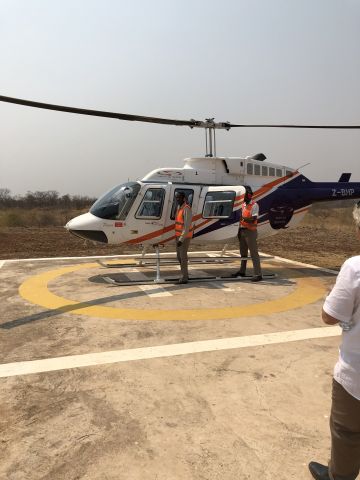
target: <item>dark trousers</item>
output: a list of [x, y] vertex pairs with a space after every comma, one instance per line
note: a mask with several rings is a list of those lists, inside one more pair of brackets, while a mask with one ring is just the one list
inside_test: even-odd
[[331, 415], [330, 420], [331, 439], [332, 443], [331, 448], [331, 458], [329, 464], [329, 470], [334, 480], [355, 480], [360, 470], [360, 400], [358, 400], [351, 395], [335, 380], [333, 380], [332, 399]]
[[[240, 228], [238, 232], [238, 236], [240, 249], [240, 257], [247, 257], [250, 249], [250, 255], [253, 263], [254, 275], [262, 275], [261, 269], [260, 260], [258, 252], [257, 241], [257, 230], [252, 230]], [[247, 260], [241, 261], [240, 272], [244, 273], [246, 272]]]
[[177, 258], [179, 262], [181, 269], [181, 278], [184, 280], [188, 280], [188, 251], [190, 243], [190, 238], [186, 238], [179, 247], [178, 242], [176, 239], [176, 248]]

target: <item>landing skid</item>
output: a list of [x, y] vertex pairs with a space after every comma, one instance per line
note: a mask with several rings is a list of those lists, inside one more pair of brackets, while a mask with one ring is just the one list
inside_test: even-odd
[[[178, 283], [179, 278], [161, 278], [161, 260], [165, 260], [169, 258], [175, 261], [175, 257], [165, 257], [161, 258], [159, 249], [159, 245], [154, 245], [155, 251], [155, 257], [151, 258], [154, 263], [151, 265], [156, 267], [156, 277], [152, 280], [146, 280], [119, 282], [110, 277], [103, 277], [104, 281], [110, 284], [120, 286], [143, 285], [166, 284], [174, 284]], [[212, 276], [206, 277], [192, 277], [189, 281], [190, 283], [216, 281], [242, 281], [250, 279], [252, 277]], [[223, 262], [227, 260], [231, 262], [242, 260], [251, 260], [251, 257], [242, 257], [238, 256], [228, 257], [207, 257], [192, 257], [192, 259], [204, 260], [208, 263], [213, 263], [215, 259]], [[117, 268], [126, 266], [133, 267], [137, 264], [105, 264], [104, 267], [111, 268]], [[144, 266], [145, 259], [143, 255], [139, 266]], [[273, 278], [276, 276], [272, 274], [270, 275], [264, 275], [264, 278]], [[272, 257], [266, 257], [267, 260]], [[188, 258], [191, 261], [191, 257]]]
[[[157, 258], [146, 258], [148, 259], [138, 261], [133, 263], [108, 263], [100, 259], [96, 261], [102, 266], [106, 268], [121, 268], [141, 266], [142, 267], [149, 267], [157, 265]], [[189, 257], [189, 264], [217, 264], [232, 263], [242, 259], [239, 257]], [[160, 265], [179, 265], [178, 261], [174, 258], [168, 257], [160, 258]], [[133, 260], [138, 260], [138, 257], [131, 257], [135, 259]], [[252, 258], [247, 257], [246, 260], [250, 260]]]
[[[140, 266], [141, 267], [151, 267], [159, 265], [177, 265], [179, 264], [176, 258], [172, 257], [160, 257], [159, 259], [155, 257], [143, 259], [142, 257], [132, 257], [136, 261], [132, 263], [108, 263], [101, 259], [96, 260], [98, 264], [105, 268], [128, 268]], [[221, 264], [232, 263], [244, 260], [251, 260], [251, 257], [242, 257], [238, 256], [226, 257], [193, 257], [189, 256], [189, 264]], [[260, 259], [264, 260], [268, 260], [274, 257], [269, 256], [262, 257], [260, 255]]]
[[[170, 277], [151, 280], [128, 281], [122, 282], [115, 280], [110, 277], [103, 277], [105, 282], [114, 286], [121, 286], [144, 285], [150, 285], [159, 284], [163, 285], [170, 284], [178, 284], [179, 278]], [[193, 277], [189, 278], [188, 283], [193, 284], [193, 283], [208, 282], [227, 282], [250, 281], [253, 276], [251, 275], [246, 275], [245, 277], [219, 276], [197, 277]], [[276, 278], [277, 274], [262, 274], [264, 280], [272, 279]]]

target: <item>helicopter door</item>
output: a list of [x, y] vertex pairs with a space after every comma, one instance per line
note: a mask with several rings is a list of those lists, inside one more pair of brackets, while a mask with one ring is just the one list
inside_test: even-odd
[[134, 234], [148, 237], [148, 240], [152, 240], [154, 244], [160, 242], [164, 227], [168, 201], [169, 197], [169, 187], [161, 183], [161, 185], [151, 184], [143, 187], [139, 195], [139, 203], [135, 207], [135, 222], [136, 230], [131, 230]]
[[169, 202], [169, 210], [167, 216], [166, 225], [170, 227], [174, 225], [177, 207], [177, 203], [175, 197], [177, 192], [184, 192], [187, 202], [191, 208], [194, 221], [198, 212], [198, 208], [200, 192], [201, 187], [196, 185], [188, 185], [184, 186], [178, 185], [172, 185], [171, 188]]

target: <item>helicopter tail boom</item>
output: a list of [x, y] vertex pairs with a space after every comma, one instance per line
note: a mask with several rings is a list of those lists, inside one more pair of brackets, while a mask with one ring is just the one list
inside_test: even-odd
[[360, 198], [360, 182], [340, 182], [332, 183], [316, 182], [311, 190], [311, 194], [312, 202], [330, 201], [339, 200], [352, 199], [356, 199]]
[[[360, 198], [360, 182], [349, 182], [352, 173], [342, 173], [338, 182], [314, 182], [302, 175], [299, 176], [292, 182], [283, 187], [285, 189], [290, 192], [293, 198], [295, 193], [293, 189], [297, 189], [297, 195], [309, 203], [350, 199], [356, 199]], [[280, 186], [279, 190], [283, 190]]]

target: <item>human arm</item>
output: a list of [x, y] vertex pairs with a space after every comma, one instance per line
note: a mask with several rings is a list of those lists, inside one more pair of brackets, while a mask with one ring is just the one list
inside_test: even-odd
[[248, 217], [248, 216], [241, 215], [242, 219], [242, 221], [249, 224], [253, 224], [257, 222], [259, 211], [259, 207], [257, 203], [255, 203], [252, 205], [251, 212], [251, 216]]
[[340, 322], [339, 321], [339, 320], [330, 315], [323, 309], [322, 310], [322, 319], [325, 324], [330, 325], [334, 325]]
[[242, 220], [246, 223], [253, 224], [257, 220], [257, 216], [253, 216], [251, 217], [246, 217], [244, 218], [243, 216]]
[[359, 273], [354, 266], [353, 259], [348, 259], [343, 265], [338, 275], [335, 285], [326, 299], [323, 307], [322, 318], [324, 322], [329, 325], [334, 325], [339, 323], [342, 328], [346, 330], [351, 329], [353, 313], [356, 308], [359, 285]]

